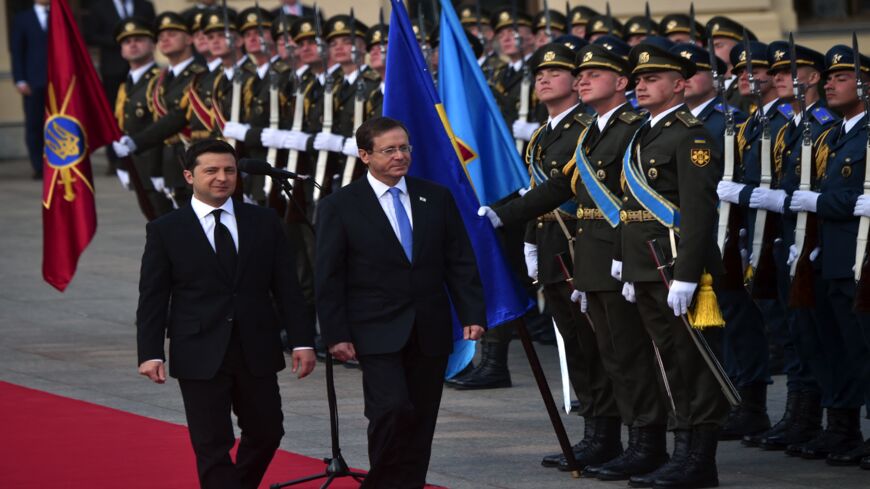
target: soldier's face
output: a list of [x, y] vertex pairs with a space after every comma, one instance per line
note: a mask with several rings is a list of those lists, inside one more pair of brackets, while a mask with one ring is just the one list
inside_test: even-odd
[[207, 36], [203, 33], [200, 29], [193, 34], [193, 43], [195, 51], [203, 56], [207, 56], [212, 54], [210, 51], [210, 47]]
[[583, 103], [588, 105], [603, 101], [609, 100], [614, 97], [617, 93], [624, 93], [628, 84], [628, 78], [621, 76], [614, 71], [603, 69], [585, 69], [578, 74], [577, 81], [577, 87], [579, 95]]
[[[491, 27], [485, 24], [481, 24], [483, 35], [484, 40], [488, 43], [492, 41], [495, 35]], [[471, 25], [466, 25], [466, 29], [475, 37], [479, 37], [479, 32], [477, 24], [469, 24]]]
[[158, 47], [161, 53], [166, 56], [169, 57], [179, 54], [190, 46], [192, 42], [191, 36], [185, 32], [179, 30], [172, 29], [161, 31], [158, 35]]
[[[679, 32], [681, 33], [672, 33], [667, 36], [668, 39], [675, 43], [692, 43], [691, 37], [689, 33], [685, 33]], [[715, 43], [714, 48], [715, 50]]]
[[639, 106], [646, 108], [654, 115], [670, 106], [681, 98], [684, 92], [686, 81], [676, 72], [667, 71], [662, 72], [642, 74], [637, 77], [635, 92]]
[[346, 64], [352, 63], [352, 44], [350, 36], [339, 36], [330, 40], [328, 45], [330, 58], [333, 63]]
[[265, 53], [261, 51], [259, 32], [259, 30], [255, 28], [247, 29], [243, 34], [243, 38], [246, 51], [251, 54], [267, 54], [272, 41], [271, 32], [265, 28], [263, 30], [263, 36], [267, 51]]
[[[539, 48], [542, 46], [551, 42], [551, 38], [547, 34], [545, 29], [540, 29], [535, 35], [535, 49]], [[563, 35], [563, 32], [557, 29], [551, 29], [553, 39], [562, 35]]]
[[[290, 51], [295, 50], [296, 45], [288, 36], [285, 43], [285, 38], [282, 34], [276, 41], [276, 46], [279, 57], [283, 60], [287, 60], [289, 56]], [[289, 49], [287, 48], [289, 43]]]
[[231, 197], [236, 187], [237, 173], [236, 161], [234, 155], [226, 153], [204, 153], [197, 158], [197, 162], [192, 171], [184, 170], [183, 174], [188, 184], [192, 185], [194, 194], [198, 199], [207, 204], [218, 207]]
[[[232, 54], [223, 31], [213, 31], [207, 34], [207, 38], [209, 43], [209, 49], [213, 56], [220, 57], [226, 57]], [[234, 31], [230, 31], [230, 35], [234, 37], [234, 42], [237, 47], [239, 44], [238, 34]]]
[[[789, 101], [793, 99], [794, 95], [790, 70], [783, 69], [776, 72], [773, 76], [773, 85], [778, 98]], [[808, 88], [815, 86], [820, 82], [820, 76], [817, 71], [809, 67], [802, 66], [797, 68], [797, 77], [799, 82]]]
[[826, 98], [829, 106], [836, 109], [841, 109], [853, 106], [859, 102], [857, 95], [857, 91], [855, 74], [853, 70], [834, 71], [828, 75], [824, 87]]
[[[385, 69], [385, 51], [383, 56], [382, 53], [380, 44], [377, 44], [368, 50], [371, 68], [377, 71]], [[384, 44], [384, 51], [386, 48], [386, 44]]]
[[[502, 53], [507, 56], [519, 56], [522, 54], [517, 48], [514, 37], [514, 30], [510, 27], [500, 29], [497, 34], [498, 40]], [[534, 49], [535, 44], [534, 37], [530, 28], [526, 26], [518, 26], [519, 35], [522, 43], [523, 51], [530, 51]]]
[[[393, 186], [399, 179], [407, 174], [411, 161], [410, 151], [404, 152], [398, 148], [409, 148], [409, 141], [407, 133], [400, 127], [385, 132], [373, 138], [372, 153], [360, 148], [360, 157], [367, 166], [371, 175], [380, 181]], [[388, 156], [383, 154], [384, 149], [394, 153]]]
[[301, 63], [306, 64], [318, 63], [320, 60], [316, 42], [313, 37], [309, 37], [300, 40], [298, 44], [297, 55]]
[[544, 103], [560, 101], [569, 98], [576, 98], [576, 78], [568, 71], [564, 69], [554, 68], [544, 68], [536, 71], [534, 88], [537, 98]]
[[[753, 67], [753, 76], [755, 79], [759, 90], [763, 97], [769, 94], [773, 88], [771, 77], [768, 73], [766, 68], [762, 67]], [[749, 82], [748, 70], [743, 69], [738, 76], [739, 90], [742, 96], [751, 96], [752, 94]]]
[[571, 34], [580, 38], [584, 38], [586, 33], [586, 25], [573, 25], [571, 29]]
[[633, 35], [628, 38], [626, 42], [631, 46], [635, 46], [640, 43], [648, 37], [645, 35]]
[[686, 81], [685, 97], [688, 99], [702, 99], [698, 101], [703, 101], [714, 96], [712, 71], [698, 71], [697, 73]]
[[730, 60], [730, 53], [733, 47], [738, 44], [738, 41], [734, 39], [725, 37], [714, 37], [713, 41], [713, 45], [716, 56], [717, 56], [723, 60]]
[[149, 36], [129, 36], [122, 41], [121, 46], [121, 55], [124, 60], [134, 63], [138, 63], [148, 59], [153, 56], [154, 48], [154, 42]]

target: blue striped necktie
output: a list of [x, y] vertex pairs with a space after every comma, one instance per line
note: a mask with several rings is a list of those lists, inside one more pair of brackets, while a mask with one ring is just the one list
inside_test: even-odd
[[392, 197], [393, 205], [398, 226], [401, 244], [409, 261], [412, 260], [412, 229], [410, 220], [400, 198], [401, 190], [395, 187], [388, 188], [388, 191]]

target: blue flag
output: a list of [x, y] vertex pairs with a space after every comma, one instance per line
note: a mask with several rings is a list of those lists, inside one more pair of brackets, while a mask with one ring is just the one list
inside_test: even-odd
[[460, 158], [468, 173], [480, 202], [486, 206], [500, 200], [521, 188], [529, 185], [529, 174], [517, 151], [515, 142], [499, 109], [469, 44], [464, 30], [450, 1], [441, 0], [439, 63], [439, 94], [445, 108], [447, 117], [458, 145]]
[[[533, 306], [533, 302], [509, 269], [495, 232], [488, 219], [476, 215], [480, 204], [458, 156], [457, 146], [414, 33], [402, 0], [391, 0], [392, 8], [386, 66], [386, 79], [383, 111], [384, 115], [402, 121], [407, 127], [414, 150], [410, 174], [442, 185], [451, 190], [473, 247], [484, 290], [488, 326], [493, 327], [520, 317]], [[473, 342], [463, 340], [461, 326], [454, 320], [455, 347], [448, 366], [448, 378], [466, 366], [474, 353]]]

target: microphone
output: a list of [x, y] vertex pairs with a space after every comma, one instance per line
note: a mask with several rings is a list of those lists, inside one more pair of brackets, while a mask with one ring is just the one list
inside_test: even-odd
[[259, 175], [263, 175], [275, 178], [284, 179], [298, 179], [303, 180], [308, 178], [307, 176], [299, 175], [293, 172], [283, 169], [273, 167], [267, 161], [249, 158], [241, 158], [238, 163], [239, 170], [248, 174]]

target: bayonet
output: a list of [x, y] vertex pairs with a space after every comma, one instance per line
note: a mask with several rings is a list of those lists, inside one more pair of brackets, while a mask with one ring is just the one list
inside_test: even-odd
[[422, 2], [419, 2], [417, 6], [418, 41], [428, 70], [431, 76], [432, 71], [431, 60], [431, 51], [426, 34], [424, 23], [425, 19], [423, 13]]
[[[735, 135], [734, 112], [728, 103], [724, 94], [725, 90], [723, 78], [723, 73], [719, 73], [717, 59], [715, 54], [713, 41], [711, 36], [708, 40], [708, 56], [714, 85], [717, 95], [725, 109], [725, 118], [726, 122], [724, 140], [724, 162], [723, 181], [733, 182], [734, 164], [734, 139]], [[731, 208], [730, 202], [720, 202], [717, 232], [717, 244], [723, 257], [725, 256], [725, 247]], [[731, 236], [731, 239], [738, 239], [738, 236]]]
[[649, 2], [647, 2], [649, 1], [645, 2], [645, 17], [647, 24], [647, 31], [648, 35], [653, 35], [653, 26]]
[[[810, 121], [806, 113], [806, 86], [798, 79], [797, 57], [793, 34], [789, 33], [789, 45], [790, 67], [794, 100], [799, 107], [803, 131], [802, 136], [800, 172], [799, 190], [807, 191], [811, 189], [811, 183], [813, 163], [812, 158], [812, 145]], [[795, 244], [797, 251], [797, 257], [801, 256], [805, 245], [808, 213], [804, 211], [797, 214], [795, 232]], [[791, 278], [795, 276], [800, 257], [791, 264], [790, 271]]]
[[[520, 103], [518, 113], [518, 120], [526, 121], [528, 117], [530, 102], [530, 92], [532, 84], [530, 70], [525, 60], [525, 55], [523, 51], [523, 44], [522, 39], [519, 33], [517, 0], [513, 0], [511, 4], [513, 23], [513, 34], [515, 45], [521, 60], [522, 79], [520, 85]], [[523, 150], [526, 142], [521, 139], [515, 139], [516, 147], [520, 155], [523, 155]]]
[[[232, 75], [232, 84], [230, 112], [230, 121], [235, 122], [239, 122], [241, 103], [241, 76], [239, 76], [237, 49], [235, 43], [235, 37], [230, 33], [227, 0], [222, 0], [222, 8], [224, 28], [224, 36], [229, 49], [232, 54], [233, 63], [230, 72]], [[230, 145], [235, 146], [235, 140], [231, 138], [225, 139]]]
[[[352, 51], [352, 59], [357, 71], [357, 77], [355, 83], [354, 108], [353, 115], [353, 132], [355, 133], [363, 121], [365, 96], [365, 84], [362, 76], [360, 59], [358, 55], [356, 28], [356, 20], [354, 10], [355, 9], [351, 8], [350, 15], [350, 23]], [[342, 188], [352, 181], [357, 162], [357, 156], [347, 156], [340, 184]]]
[[545, 20], [545, 31], [550, 43], [554, 38], [552, 30], [552, 23], [551, 14], [549, 9], [548, 0], [543, 0], [543, 5]]
[[690, 9], [689, 18], [690, 24], [689, 28], [690, 32], [690, 39], [693, 44], [697, 43], [696, 24], [695, 12], [694, 5], [694, 1], [690, 5]]
[[[382, 59], [385, 60], [386, 52], [386, 40], [382, 34], [379, 41], [379, 48]], [[380, 7], [379, 14], [379, 22], [382, 26], [386, 25], [384, 19], [384, 12], [383, 7]]]
[[609, 1], [606, 4], [606, 13], [608, 28], [608, 33], [609, 35], [613, 35], [614, 26], [613, 19], [611, 12], [611, 9]]

